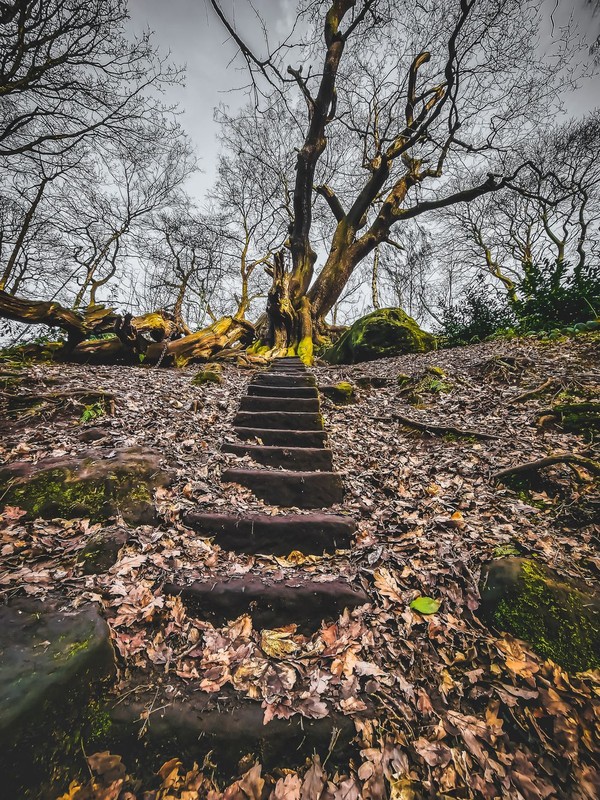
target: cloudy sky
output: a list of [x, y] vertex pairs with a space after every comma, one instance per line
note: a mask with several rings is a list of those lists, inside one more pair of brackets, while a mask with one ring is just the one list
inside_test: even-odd
[[[149, 27], [154, 33], [154, 40], [164, 52], [170, 50], [174, 62], [186, 66], [186, 87], [173, 89], [172, 100], [179, 103], [183, 113], [181, 123], [196, 145], [200, 158], [202, 174], [194, 176], [190, 183], [190, 189], [200, 200], [209, 190], [214, 180], [217, 154], [219, 150], [218, 127], [213, 121], [213, 109], [223, 102], [234, 109], [245, 102], [243, 91], [238, 91], [247, 81], [247, 72], [243, 70], [240, 62], [230, 63], [237, 53], [237, 49], [216, 16], [208, 0], [129, 0], [131, 30], [138, 33]], [[254, 4], [269, 25], [274, 37], [289, 32], [295, 18], [296, 0], [259, 0]], [[246, 0], [225, 0], [223, 6], [235, 21], [236, 28], [246, 36], [250, 33], [251, 41], [256, 35], [255, 16]]]
[[[243, 92], [235, 91], [245, 84], [247, 77], [239, 62], [231, 63], [237, 51], [212, 9], [209, 0], [129, 0], [131, 30], [138, 33], [149, 27], [154, 33], [155, 41], [163, 51], [171, 51], [173, 59], [187, 68], [186, 87], [173, 91], [172, 100], [179, 103], [183, 111], [182, 124], [196, 145], [203, 173], [192, 177], [188, 188], [200, 203], [210, 190], [215, 175], [216, 159], [219, 148], [217, 127], [213, 121], [213, 108], [223, 102], [237, 108], [244, 100]], [[600, 16], [592, 17], [591, 5], [584, 0], [544, 0], [549, 20], [551, 12], [558, 24], [572, 13], [592, 40], [600, 28]], [[254, 0], [254, 4], [267, 23], [274, 40], [290, 31], [295, 16], [296, 0]], [[222, 6], [235, 22], [237, 30], [251, 41], [256, 37], [256, 24], [247, 0], [223, 0]], [[580, 114], [600, 104], [600, 79], [596, 77], [584, 85], [579, 92], [567, 98], [569, 113]]]

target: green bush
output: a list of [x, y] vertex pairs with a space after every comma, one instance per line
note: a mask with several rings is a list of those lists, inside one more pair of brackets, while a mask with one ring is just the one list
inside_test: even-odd
[[[582, 322], [600, 314], [600, 270], [596, 267], [589, 266], [583, 269], [572, 269], [567, 262], [553, 262], [546, 260], [541, 264], [524, 264], [524, 277], [517, 285], [517, 291], [520, 299], [513, 307], [523, 329], [549, 330]], [[582, 330], [581, 326], [575, 325], [578, 331]]]
[[442, 336], [450, 346], [462, 345], [467, 343], [480, 341], [503, 330], [514, 327], [515, 317], [508, 304], [494, 289], [485, 283], [468, 287], [456, 303], [442, 306]]

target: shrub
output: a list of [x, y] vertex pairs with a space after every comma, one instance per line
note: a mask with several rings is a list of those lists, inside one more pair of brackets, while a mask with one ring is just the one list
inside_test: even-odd
[[484, 283], [468, 287], [457, 303], [442, 306], [442, 335], [449, 345], [453, 346], [481, 340], [503, 329], [510, 328], [515, 324], [515, 317], [505, 300], [499, 296], [497, 292], [488, 285]]
[[523, 330], [546, 330], [574, 323], [583, 322], [600, 314], [600, 269], [590, 266], [583, 269], [571, 269], [567, 262], [553, 262], [546, 260], [540, 264], [524, 263], [524, 276], [517, 286], [517, 291], [521, 299], [513, 307]]

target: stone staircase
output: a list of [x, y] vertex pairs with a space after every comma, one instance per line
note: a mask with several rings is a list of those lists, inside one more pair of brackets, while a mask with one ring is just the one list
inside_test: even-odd
[[[270, 505], [311, 510], [306, 514], [249, 514], [244, 517], [194, 511], [186, 514], [185, 525], [205, 536], [211, 536], [222, 548], [242, 553], [285, 555], [296, 549], [306, 554], [321, 554], [350, 546], [357, 525], [351, 518], [322, 511], [343, 501], [343, 485], [340, 475], [334, 472], [331, 450], [327, 448], [315, 379], [298, 357], [275, 360], [270, 370], [256, 374], [234, 420], [234, 431], [243, 442], [223, 445], [223, 452], [249, 457], [260, 466], [225, 469], [221, 480], [244, 486]], [[222, 579], [211, 577], [183, 587], [172, 584], [165, 586], [165, 593], [180, 595], [185, 605], [196, 614], [218, 625], [245, 613], [251, 613], [256, 628], [274, 628], [296, 623], [300, 632], [308, 634], [318, 629], [324, 620], [334, 620], [347, 608], [351, 609], [369, 602], [366, 594], [343, 579], [316, 581], [298, 570], [291, 580], [278, 581], [255, 574]]]

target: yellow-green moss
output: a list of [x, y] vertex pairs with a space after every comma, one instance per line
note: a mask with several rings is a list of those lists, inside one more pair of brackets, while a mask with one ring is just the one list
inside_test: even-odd
[[312, 366], [314, 359], [314, 350], [312, 337], [307, 336], [300, 340], [297, 349], [297, 354], [305, 365]]
[[356, 402], [356, 391], [354, 385], [346, 381], [342, 381], [334, 385], [319, 387], [322, 394], [336, 404], [341, 405], [346, 405]]
[[444, 370], [439, 367], [432, 365], [428, 367], [427, 368], [427, 372], [428, 372], [438, 377], [442, 378], [446, 377], [446, 372], [445, 374]]
[[522, 586], [519, 596], [500, 599], [494, 614], [494, 622], [498, 629], [507, 631], [531, 644], [532, 648], [543, 657], [554, 661], [571, 671], [580, 671], [600, 667], [600, 632], [594, 624], [585, 596], [582, 592], [563, 584], [552, 583], [547, 573], [534, 561], [524, 560], [521, 568]]
[[150, 504], [153, 496], [144, 480], [131, 473], [115, 472], [96, 480], [87, 479], [79, 481], [66, 467], [42, 471], [23, 482], [9, 484], [2, 498], [2, 506], [16, 506], [26, 511], [29, 519], [52, 516], [67, 518], [80, 515], [88, 517], [93, 521], [100, 521], [113, 514], [117, 505], [127, 517], [127, 509], [139, 504]]
[[218, 372], [211, 369], [206, 369], [199, 372], [192, 380], [192, 385], [197, 386], [201, 386], [209, 383], [220, 384], [223, 382], [223, 378]]

